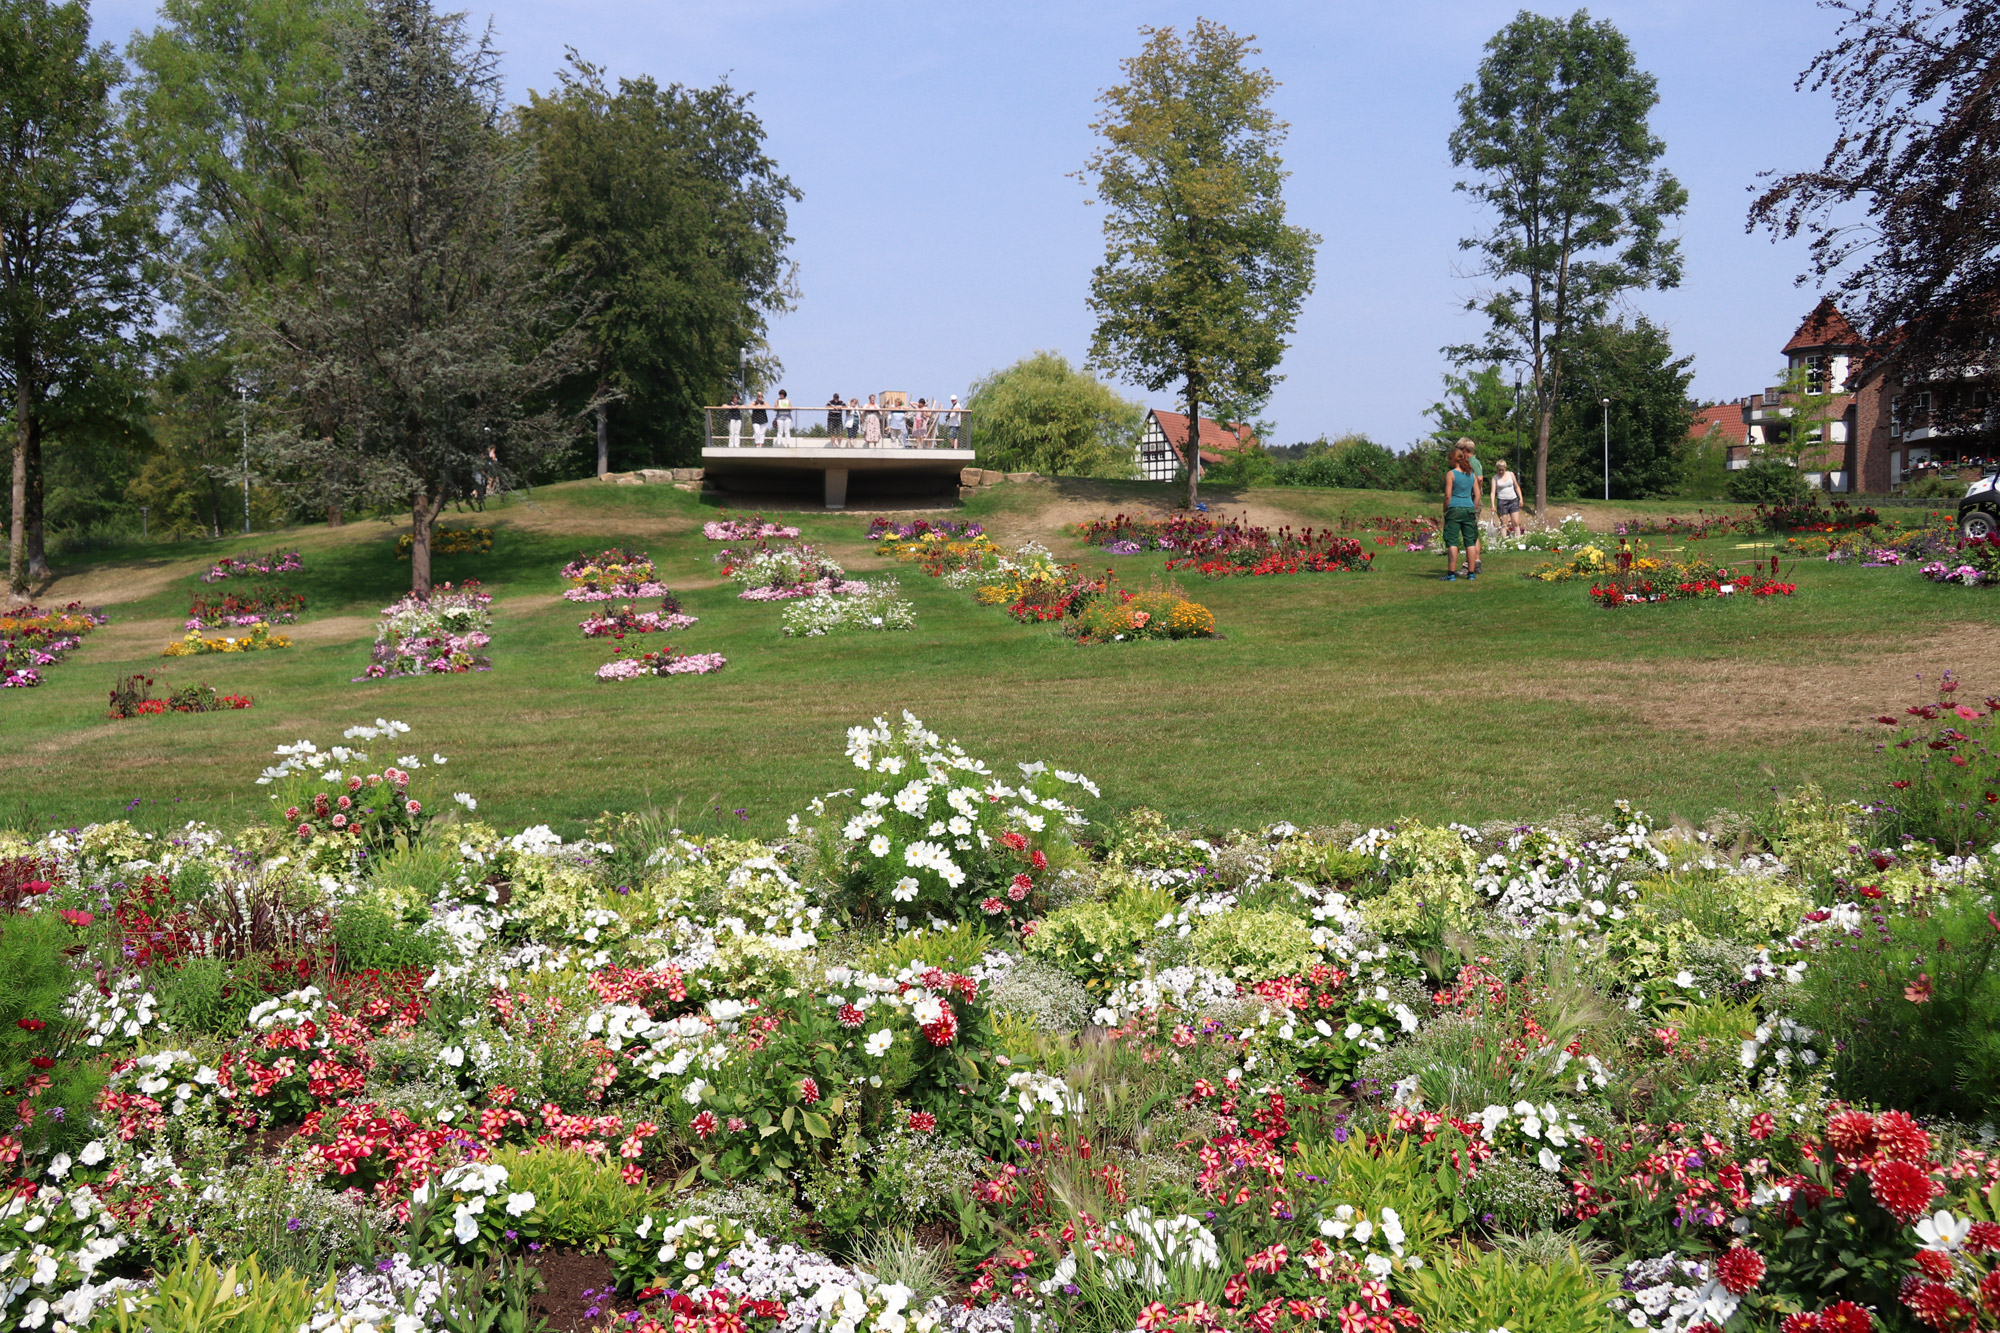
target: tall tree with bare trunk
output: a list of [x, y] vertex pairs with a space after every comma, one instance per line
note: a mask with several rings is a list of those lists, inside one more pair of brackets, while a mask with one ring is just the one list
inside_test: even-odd
[[8, 543], [8, 584], [14, 597], [48, 575], [43, 517], [43, 456], [53, 421], [82, 407], [102, 377], [102, 371], [142, 338], [150, 301], [139, 267], [156, 215], [139, 185], [110, 98], [121, 71], [109, 48], [90, 46], [87, 9], [80, 3], [51, 4], [44, 0], [0, 0], [0, 385], [13, 434]]

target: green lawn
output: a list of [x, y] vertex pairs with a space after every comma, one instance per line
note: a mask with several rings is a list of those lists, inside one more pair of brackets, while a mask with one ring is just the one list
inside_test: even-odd
[[[1440, 559], [1383, 549], [1374, 573], [1187, 583], [1217, 614], [1220, 641], [1078, 647], [902, 569], [920, 624], [912, 633], [795, 641], [780, 636], [780, 606], [740, 602], [716, 577], [698, 525], [717, 511], [669, 488], [572, 483], [449, 522], [489, 521], [499, 535], [492, 555], [441, 558], [438, 578], [482, 578], [497, 596], [491, 673], [358, 684], [377, 610], [408, 586], [386, 522], [113, 554], [70, 570], [42, 600], [103, 599], [113, 619], [36, 688], [0, 695], [0, 825], [35, 826], [129, 816], [147, 823], [258, 818], [265, 803], [253, 780], [274, 745], [303, 738], [334, 744], [345, 726], [386, 716], [414, 727], [397, 751], [451, 756], [450, 779], [503, 827], [546, 822], [567, 833], [596, 812], [655, 803], [682, 818], [773, 832], [812, 795], [845, 784], [844, 729], [905, 708], [997, 765], [1039, 759], [1094, 776], [1112, 807], [1145, 804], [1209, 825], [1392, 819], [1405, 812], [1462, 819], [1537, 818], [1627, 797], [1660, 818], [1753, 806], [1804, 780], [1857, 792], [1873, 766], [1871, 715], [1921, 697], [1915, 676], [1957, 667], [1976, 691], [2000, 693], [2000, 596], [1927, 584], [1913, 571], [1800, 563], [1797, 598], [1602, 610], [1576, 585], [1545, 585], [1517, 577], [1536, 557], [1493, 556], [1478, 584], [1440, 582]], [[591, 675], [610, 647], [576, 632], [586, 609], [560, 600], [559, 566], [579, 550], [618, 543], [649, 550], [700, 624], [671, 638], [678, 648], [727, 654], [721, 674], [601, 685]], [[281, 579], [310, 599], [294, 648], [253, 656], [160, 660], [210, 560], [285, 544], [303, 548], [308, 569]], [[1005, 534], [1054, 533], [1056, 519], [1163, 495], [1165, 487], [1068, 482], [999, 488], [968, 506]], [[251, 712], [109, 721], [103, 707], [114, 677], [132, 670], [254, 695]], [[1429, 513], [1422, 497], [1270, 489], [1214, 498], [1319, 524], [1349, 514]], [[859, 517], [810, 513], [794, 520], [858, 572], [878, 572]], [[1127, 583], [1143, 583], [1159, 558], [1118, 560]]]

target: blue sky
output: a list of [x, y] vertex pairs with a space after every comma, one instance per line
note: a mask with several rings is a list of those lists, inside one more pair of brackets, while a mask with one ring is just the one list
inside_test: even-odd
[[[790, 212], [801, 299], [772, 329], [788, 388], [800, 402], [892, 387], [942, 396], [1037, 348], [1085, 355], [1092, 325], [1085, 303], [1090, 270], [1101, 256], [1100, 219], [1073, 173], [1091, 152], [1095, 98], [1139, 45], [1140, 25], [1185, 25], [1200, 14], [1257, 36], [1291, 131], [1287, 196], [1292, 219], [1322, 234], [1317, 285], [1301, 316], [1270, 410], [1278, 444], [1356, 429], [1396, 447], [1423, 433], [1445, 364], [1438, 348], [1477, 336], [1458, 240], [1481, 226], [1447, 159], [1455, 91], [1471, 78], [1486, 39], [1520, 7], [1481, 0], [1323, 0], [1319, 3], [929, 3], [815, 0], [510, 0], [470, 6], [475, 19], [492, 17], [514, 95], [551, 88], [566, 45], [618, 75], [705, 85], [724, 78], [753, 94], [774, 156], [805, 196]], [[1695, 394], [1730, 399], [1773, 382], [1782, 345], [1817, 294], [1792, 282], [1805, 265], [1804, 245], [1744, 234], [1744, 214], [1758, 171], [1817, 165], [1833, 136], [1826, 98], [1792, 91], [1794, 76], [1831, 35], [1831, 15], [1807, 0], [1617, 0], [1588, 7], [1619, 25], [1661, 87], [1653, 122], [1692, 201], [1680, 224], [1688, 271], [1679, 290], [1635, 295], [1630, 307], [1668, 326], [1678, 350], [1695, 355]], [[92, 10], [99, 37], [117, 42], [154, 19], [150, 2], [99, 0]], [[1135, 399], [1166, 408], [1170, 395], [1126, 387]]]

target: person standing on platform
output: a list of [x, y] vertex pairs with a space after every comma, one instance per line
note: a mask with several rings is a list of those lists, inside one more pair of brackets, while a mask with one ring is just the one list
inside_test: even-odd
[[931, 419], [928, 411], [927, 399], [919, 398], [915, 410], [911, 413], [910, 435], [920, 448], [927, 445]]
[[724, 412], [728, 433], [729, 447], [733, 448], [740, 447], [743, 421], [743, 415], [739, 393], [733, 391]]
[[844, 405], [841, 395], [836, 391], [827, 403], [826, 425], [827, 438], [830, 445], [837, 445], [844, 437], [844, 422], [845, 416]]
[[792, 406], [785, 390], [780, 387], [773, 414], [776, 430], [776, 443], [784, 445], [791, 443], [794, 414]]
[[860, 424], [864, 446], [872, 447], [880, 444], [882, 437], [882, 416], [877, 404], [876, 395], [872, 394], [868, 396], [867, 405], [860, 415]]
[[898, 447], [905, 447], [907, 443], [907, 427], [904, 407], [900, 403], [889, 406], [889, 433], [895, 440]]
[[851, 445], [861, 437], [861, 399], [859, 394], [849, 395], [845, 421], [846, 437]]
[[750, 418], [753, 434], [753, 443], [756, 448], [764, 446], [768, 420], [768, 413], [763, 395], [760, 390], [756, 395], [750, 413]]
[[944, 412], [945, 420], [944, 425], [950, 448], [957, 451], [960, 447], [963, 414], [957, 395], [951, 395], [949, 408]]

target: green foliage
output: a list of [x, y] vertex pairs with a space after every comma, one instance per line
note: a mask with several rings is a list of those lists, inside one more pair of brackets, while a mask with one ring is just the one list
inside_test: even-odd
[[441, 1333], [547, 1333], [548, 1322], [531, 1310], [530, 1301], [545, 1285], [536, 1266], [503, 1257], [488, 1265], [453, 1269], [433, 1313], [441, 1319]]
[[317, 1304], [332, 1300], [332, 1280], [316, 1289], [307, 1278], [288, 1272], [266, 1272], [254, 1255], [221, 1269], [204, 1253], [199, 1236], [190, 1238], [185, 1249], [174, 1263], [156, 1274], [152, 1285], [138, 1295], [113, 1300], [115, 1327], [122, 1333], [294, 1333], [309, 1322]]
[[[1267, 104], [1277, 83], [1268, 71], [1245, 64], [1256, 48], [1220, 24], [1197, 18], [1185, 41], [1173, 28], [1143, 28], [1143, 52], [1120, 63], [1127, 81], [1100, 94], [1102, 114], [1093, 127], [1103, 140], [1084, 172], [1105, 208], [1105, 259], [1094, 271], [1089, 304], [1097, 319], [1091, 361], [1153, 391], [1177, 383], [1192, 429], [1205, 405], [1267, 397], [1302, 302], [1312, 289], [1317, 235], [1285, 222], [1280, 147], [1286, 130]], [[1190, 504], [1198, 491], [1199, 468], [1187, 468]]]
[[1175, 911], [1176, 901], [1164, 891], [1135, 884], [1124, 886], [1110, 900], [1075, 903], [1048, 916], [1024, 945], [1029, 954], [1059, 966], [1093, 988], [1103, 988], [1139, 975], [1139, 952], [1163, 916]]
[[45, 1089], [22, 1098], [37, 1111], [32, 1123], [19, 1131], [24, 1147], [39, 1157], [69, 1149], [91, 1137], [92, 1103], [105, 1075], [84, 1044], [78, 1024], [62, 1013], [76, 976], [64, 951], [82, 942], [82, 932], [52, 911], [0, 913], [0, 1088], [6, 1089], [11, 1102], [41, 1078], [51, 1080]]
[[851, 1127], [837, 1151], [808, 1176], [802, 1192], [825, 1243], [842, 1249], [856, 1245], [862, 1237], [885, 1228], [906, 1228], [951, 1213], [954, 1193], [970, 1179], [982, 1156], [968, 1146], [894, 1124], [872, 1143]]
[[509, 1170], [508, 1190], [534, 1193], [542, 1240], [595, 1253], [610, 1244], [615, 1233], [637, 1212], [651, 1206], [655, 1195], [643, 1186], [628, 1185], [622, 1178], [619, 1161], [565, 1149], [541, 1146], [530, 1149], [501, 1149], [491, 1159]]
[[576, 264], [595, 303], [589, 320], [591, 367], [563, 386], [574, 412], [593, 400], [609, 402], [609, 465], [616, 470], [699, 461], [703, 407], [720, 403], [739, 382], [738, 349], [750, 347], [755, 365], [769, 317], [790, 307], [787, 204], [801, 195], [765, 151], [764, 132], [747, 96], [723, 82], [712, 88], [661, 87], [649, 77], [620, 78], [614, 91], [601, 70], [571, 52], [552, 95], [532, 93], [520, 113], [520, 136], [536, 150], [535, 195], [562, 230], [554, 258]]
[[1936, 704], [1921, 705], [1918, 714], [1904, 713], [1888, 751], [1888, 773], [1871, 808], [1879, 834], [1893, 846], [1908, 841], [1933, 844], [1939, 852], [1956, 853], [1982, 850], [1993, 842], [2000, 825], [2000, 802], [1988, 797], [2000, 796], [2000, 756], [1993, 747], [1994, 710], [1956, 700], [1956, 682], [1947, 677]]
[[1560, 1179], [1543, 1170], [1536, 1162], [1520, 1156], [1502, 1153], [1483, 1164], [1476, 1176], [1462, 1184], [1463, 1205], [1468, 1213], [1490, 1229], [1501, 1231], [1535, 1230], [1552, 1225], [1568, 1195]]
[[438, 940], [417, 931], [425, 917], [398, 913], [379, 900], [362, 899], [348, 905], [335, 916], [333, 933], [340, 967], [348, 971], [383, 970], [432, 967], [441, 955]]
[[1039, 351], [976, 382], [966, 402], [971, 443], [984, 467], [1013, 471], [1032, 470], [1047, 475], [1129, 477], [1133, 475], [1144, 408], [1119, 396], [1114, 390], [1054, 351]]
[[2000, 936], [1989, 916], [1989, 884], [1977, 883], [1923, 895], [1907, 908], [1895, 909], [1885, 900], [1873, 902], [1883, 919], [1844, 941], [1836, 935], [1812, 957], [1792, 1011], [1799, 1022], [1838, 1040], [1838, 1048], [1825, 1051], [1837, 1089], [1856, 1101], [1979, 1119], [2000, 1106], [2000, 970], [1994, 962]]
[[1208, 851], [1177, 835], [1163, 814], [1145, 807], [1136, 807], [1109, 826], [1104, 843], [1108, 861], [1114, 866], [1137, 865], [1167, 869], [1192, 869], [1208, 864]]
[[863, 957], [861, 965], [867, 970], [885, 976], [894, 976], [907, 967], [918, 964], [962, 972], [978, 964], [994, 944], [983, 923], [975, 920], [956, 922], [949, 930], [914, 931], [895, 935], [872, 948]]
[[263, 983], [270, 977], [270, 955], [254, 953], [238, 961], [212, 956], [193, 956], [151, 970], [148, 981], [157, 998], [162, 1019], [175, 1030], [229, 1037], [240, 1031], [251, 1009], [264, 998]]
[[[1529, 430], [1523, 419], [1533, 397], [1521, 398], [1514, 385], [1504, 380], [1502, 369], [1497, 363], [1462, 374], [1447, 371], [1444, 375], [1444, 399], [1426, 410], [1436, 425], [1432, 438], [1447, 448], [1461, 438], [1472, 438], [1478, 455], [1489, 469], [1502, 458], [1513, 460], [1518, 440], [1528, 438]], [[1423, 478], [1417, 488], [1427, 487], [1430, 478]]]
[[949, 1286], [948, 1257], [944, 1252], [923, 1246], [908, 1229], [890, 1228], [865, 1234], [854, 1251], [857, 1264], [882, 1282], [902, 1284], [912, 1291], [911, 1306], [921, 1309], [935, 1296], [946, 1294]]
[[1804, 479], [1794, 465], [1782, 459], [1763, 457], [1752, 459], [1745, 467], [1731, 471], [1726, 485], [1726, 498], [1737, 503], [1773, 505], [1802, 499], [1808, 493]]
[[1605, 415], [1600, 399], [1609, 397], [1610, 492], [1614, 499], [1645, 499], [1674, 494], [1683, 483], [1690, 412], [1687, 395], [1693, 357], [1675, 357], [1665, 330], [1641, 316], [1629, 323], [1622, 320], [1580, 328], [1568, 350], [1561, 401], [1553, 427], [1549, 483], [1552, 492], [1601, 497], [1604, 480]]
[[1300, 974], [1322, 959], [1309, 937], [1310, 923], [1293, 914], [1280, 911], [1248, 911], [1239, 909], [1205, 919], [1192, 935], [1193, 956], [1211, 968], [1244, 982]]
[[1305, 446], [1302, 456], [1295, 459], [1280, 458], [1273, 461], [1270, 480], [1273, 485], [1360, 489], [1405, 490], [1414, 488], [1407, 464], [1407, 455], [1399, 455], [1361, 434], [1346, 434], [1329, 441], [1323, 437]]
[[1374, 929], [1418, 941], [1441, 939], [1445, 931], [1462, 923], [1476, 903], [1471, 881], [1475, 858], [1461, 835], [1450, 829], [1408, 820], [1382, 848], [1381, 874], [1389, 880], [1386, 889], [1363, 906], [1364, 915]]
[[1604, 1333], [1613, 1323], [1608, 1304], [1617, 1289], [1592, 1271], [1572, 1249], [1561, 1263], [1526, 1262], [1502, 1250], [1456, 1250], [1417, 1271], [1408, 1285], [1410, 1302], [1425, 1318], [1427, 1328], [1488, 1330], [1502, 1327], [1539, 1333]]

